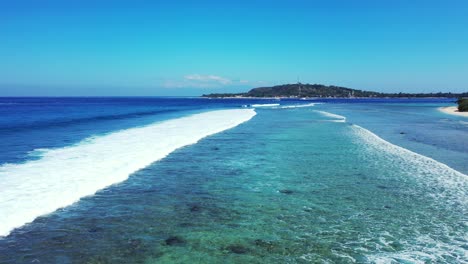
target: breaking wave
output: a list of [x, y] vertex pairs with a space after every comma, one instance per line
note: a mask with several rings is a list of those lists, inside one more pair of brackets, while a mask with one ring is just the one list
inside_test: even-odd
[[315, 112], [319, 113], [326, 117], [332, 118], [332, 120], [328, 120], [328, 121], [335, 122], [346, 122], [346, 117], [339, 115], [331, 113], [325, 111], [315, 110]]
[[0, 166], [0, 236], [6, 236], [14, 229], [33, 221], [36, 217], [50, 213], [60, 208], [73, 204], [83, 197], [93, 195], [97, 191], [113, 184], [121, 182], [127, 179], [129, 175], [163, 158], [176, 149], [195, 143], [205, 137], [234, 127], [249, 120], [257, 113], [252, 109], [233, 109], [207, 112], [156, 123], [147, 126], [122, 130], [102, 136], [88, 138], [76, 145], [55, 149], [42, 149], [35, 151], [34, 155], [39, 155], [38, 159], [28, 161], [22, 164], [7, 164]]

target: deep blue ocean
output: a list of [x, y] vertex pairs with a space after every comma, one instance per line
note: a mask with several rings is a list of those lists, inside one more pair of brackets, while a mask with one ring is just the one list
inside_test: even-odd
[[441, 113], [437, 108], [454, 104], [454, 99], [322, 99], [310, 100], [169, 98], [149, 97], [90, 97], [86, 98], [0, 98], [0, 263], [468, 263], [468, 118]]

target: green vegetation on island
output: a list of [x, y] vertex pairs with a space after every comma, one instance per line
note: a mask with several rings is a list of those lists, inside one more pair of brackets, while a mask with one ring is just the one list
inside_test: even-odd
[[436, 97], [446, 97], [451, 98], [464, 97], [468, 97], [468, 92], [464, 93], [415, 93], [384, 93], [360, 90], [336, 86], [329, 86], [318, 84], [306, 84], [299, 83], [295, 84], [288, 84], [269, 87], [261, 87], [252, 89], [248, 92], [244, 93], [222, 93], [204, 94], [203, 97], [215, 98], [248, 97], [254, 98], [265, 97], [284, 97], [295, 98], [338, 97], [342, 98], [365, 97], [365, 98], [376, 97], [405, 98], [408, 97], [413, 98]]
[[459, 98], [457, 102], [458, 104], [458, 111], [461, 112], [468, 112], [468, 98]]

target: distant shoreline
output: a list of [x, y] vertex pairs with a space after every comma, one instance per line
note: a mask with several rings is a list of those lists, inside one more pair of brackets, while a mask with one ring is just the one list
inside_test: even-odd
[[314, 98], [358, 98], [429, 98], [435, 97], [438, 98], [459, 98], [468, 97], [468, 92], [462, 93], [440, 92], [436, 93], [430, 92], [432, 93], [387, 93], [354, 89], [332, 85], [314, 84], [304, 84], [299, 82], [294, 84], [285, 84], [267, 87], [261, 87], [253, 88], [247, 92], [241, 93], [217, 93], [203, 94], [202, 97], [213, 98], [285, 98], [297, 99]]
[[442, 112], [447, 114], [459, 116], [468, 117], [468, 112], [459, 112], [457, 107], [455, 106], [450, 106], [448, 107], [439, 107], [438, 110]]
[[217, 99], [271, 99], [276, 100], [285, 99], [306, 100], [313, 100], [334, 99], [388, 99], [417, 99], [415, 100], [422, 99], [456, 99], [453, 97], [252, 97], [232, 96], [220, 97], [216, 96], [210, 97], [212, 96], [200, 96], [200, 98]]

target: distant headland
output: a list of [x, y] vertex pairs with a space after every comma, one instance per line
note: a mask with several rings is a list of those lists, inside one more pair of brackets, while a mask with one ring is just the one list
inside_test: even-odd
[[295, 84], [287, 84], [269, 87], [264, 87], [254, 88], [245, 93], [215, 93], [202, 95], [202, 97], [215, 98], [331, 98], [410, 98], [421, 98], [436, 97], [453, 98], [468, 97], [468, 92], [462, 93], [411, 93], [384, 93], [360, 90], [336, 86], [328, 86], [320, 84], [307, 84], [297, 83]]

